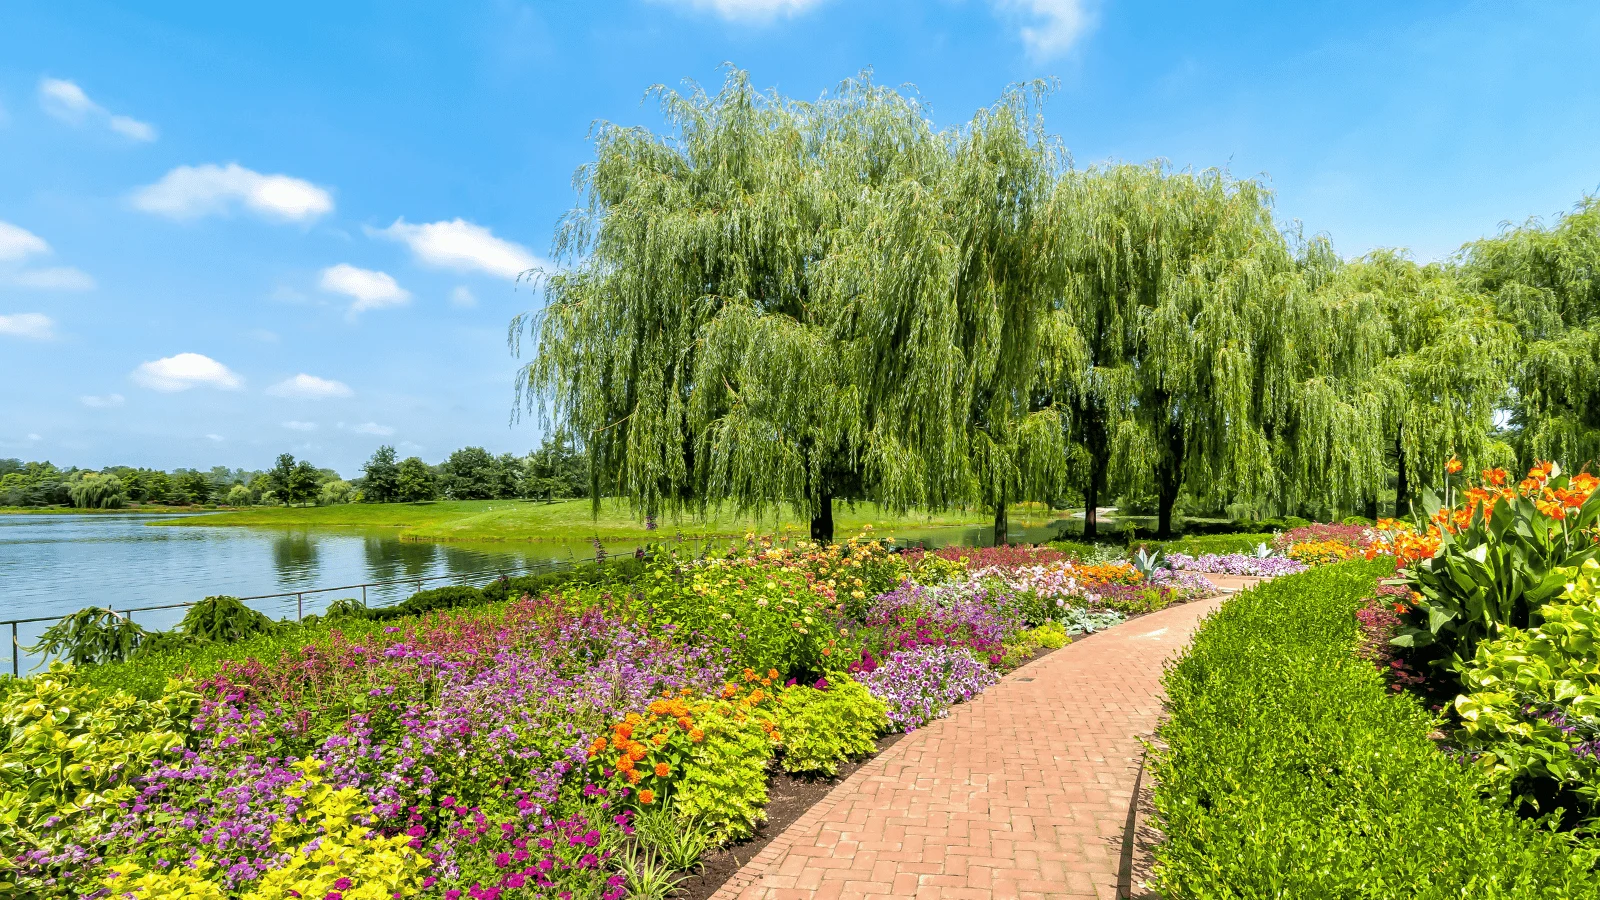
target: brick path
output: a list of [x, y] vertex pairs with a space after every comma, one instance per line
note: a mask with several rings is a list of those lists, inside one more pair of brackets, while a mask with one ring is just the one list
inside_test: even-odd
[[[1078, 641], [1016, 671], [948, 717], [912, 733], [858, 770], [766, 847], [713, 896], [713, 900], [898, 897], [973, 898], [1116, 897], [1133, 791], [1143, 751], [1139, 738], [1152, 734], [1160, 713], [1162, 662], [1185, 645], [1198, 621], [1222, 602], [1219, 598], [1172, 607]], [[1258, 580], [1221, 576], [1212, 580], [1230, 593]]]

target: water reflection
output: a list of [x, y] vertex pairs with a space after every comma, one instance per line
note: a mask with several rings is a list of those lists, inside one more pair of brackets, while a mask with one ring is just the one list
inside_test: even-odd
[[317, 546], [310, 533], [305, 531], [283, 531], [272, 540], [272, 561], [281, 587], [315, 587], [319, 574]]

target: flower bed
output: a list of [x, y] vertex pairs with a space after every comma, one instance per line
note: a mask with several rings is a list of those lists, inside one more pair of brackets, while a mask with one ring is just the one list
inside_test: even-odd
[[1242, 554], [1210, 554], [1194, 557], [1179, 553], [1169, 553], [1165, 559], [1166, 565], [1179, 571], [1196, 572], [1262, 577], [1275, 577], [1303, 572], [1308, 568], [1306, 564], [1289, 558], [1272, 556], [1261, 557]]
[[[178, 679], [142, 701], [68, 668], [30, 679], [0, 701], [0, 733], [12, 735], [0, 767], [0, 800], [18, 816], [0, 822], [0, 883], [32, 897], [419, 897], [621, 896], [670, 882], [710, 846], [751, 835], [762, 822], [769, 768], [825, 774], [873, 749], [876, 735], [924, 726], [1039, 651], [1120, 620], [1118, 606], [1137, 612], [1194, 595], [1182, 584], [1149, 584], [1128, 565], [1080, 566], [1048, 552], [989, 553], [983, 570], [969, 571], [970, 559], [895, 554], [868, 537], [827, 548], [751, 539], [698, 558], [658, 557], [623, 580], [570, 585], [536, 596], [330, 629], [298, 645], [284, 633], [246, 643], [202, 679]], [[163, 664], [153, 658], [121, 666], [141, 685]]]

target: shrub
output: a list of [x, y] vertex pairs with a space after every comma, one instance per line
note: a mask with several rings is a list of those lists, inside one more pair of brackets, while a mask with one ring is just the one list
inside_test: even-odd
[[277, 626], [269, 617], [247, 606], [234, 596], [209, 596], [188, 609], [177, 629], [194, 640], [233, 643], [253, 636], [272, 632]]
[[762, 808], [767, 800], [765, 769], [773, 751], [772, 742], [754, 717], [741, 722], [712, 710], [699, 719], [704, 737], [694, 748], [683, 766], [683, 774], [676, 787], [676, 802], [680, 816], [699, 822], [711, 832], [716, 841], [723, 842], [749, 837], [766, 816]]
[[1454, 706], [1462, 724], [1457, 739], [1462, 748], [1476, 755], [1475, 763], [1526, 797], [1538, 812], [1549, 812], [1532, 799], [1570, 793], [1581, 807], [1579, 814], [1591, 817], [1600, 803], [1600, 656], [1600, 562], [1590, 559], [1580, 569], [1565, 570], [1570, 580], [1563, 598], [1541, 607], [1542, 623], [1528, 630], [1506, 627], [1498, 639], [1479, 643], [1475, 657], [1461, 668], [1461, 682], [1467, 693], [1456, 698]]
[[[183, 749], [200, 697], [181, 684], [171, 684], [158, 702], [140, 701], [123, 692], [105, 693], [85, 684], [72, 667], [57, 663], [0, 701], [0, 835], [0, 888], [10, 881], [41, 897], [67, 896], [64, 885], [55, 884], [61, 865], [72, 865], [71, 854], [61, 852], [71, 846], [93, 846], [106, 825], [102, 816], [135, 798], [134, 778], [165, 753]], [[20, 871], [7, 877], [11, 863], [19, 864]]]
[[826, 691], [804, 686], [793, 686], [783, 690], [778, 703], [777, 720], [785, 748], [783, 767], [790, 772], [836, 774], [839, 762], [871, 753], [876, 749], [875, 738], [889, 727], [886, 705], [863, 686], [846, 675], [838, 675], [826, 682]]
[[825, 650], [837, 641], [824, 595], [814, 591], [800, 573], [740, 560], [711, 559], [697, 564], [681, 564], [669, 557], [651, 565], [638, 586], [651, 618], [697, 640], [734, 649], [734, 668], [747, 667], [760, 671], [776, 669], [782, 678], [796, 677], [809, 681], [824, 673]]
[[1169, 541], [1136, 541], [1133, 547], [1144, 547], [1153, 552], [1179, 553], [1191, 556], [1238, 554], [1253, 554], [1262, 543], [1271, 546], [1277, 535], [1269, 532], [1189, 536]]
[[37, 643], [27, 648], [29, 652], [52, 656], [64, 653], [67, 662], [79, 666], [126, 660], [135, 654], [148, 635], [144, 628], [106, 608], [88, 607], [64, 617], [44, 632]]
[[1166, 841], [1156, 849], [1158, 888], [1169, 896], [1194, 897], [1506, 898], [1593, 897], [1600, 893], [1599, 852], [1524, 820], [1483, 796], [1484, 779], [1443, 754], [1428, 737], [1436, 722], [1414, 698], [1388, 691], [1377, 669], [1353, 656], [1355, 611], [1383, 573], [1381, 564], [1354, 561], [1285, 578], [1240, 594], [1205, 621], [1191, 648], [1165, 676], [1171, 718], [1158, 731], [1167, 749], [1154, 757], [1155, 804]]
[[382, 610], [381, 615], [368, 617], [384, 620], [417, 615], [442, 610], [448, 610], [479, 605], [485, 602], [485, 593], [478, 588], [461, 584], [420, 591], [400, 603]]

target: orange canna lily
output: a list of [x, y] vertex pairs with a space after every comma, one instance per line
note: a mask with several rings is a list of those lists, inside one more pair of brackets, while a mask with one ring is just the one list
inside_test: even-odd
[[1463, 466], [1462, 462], [1453, 454], [1446, 464], [1446, 471], [1450, 474], [1457, 474], [1462, 470]]

